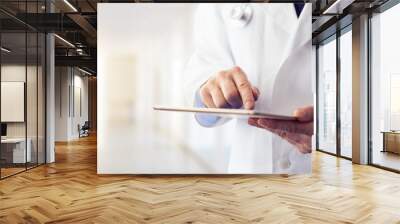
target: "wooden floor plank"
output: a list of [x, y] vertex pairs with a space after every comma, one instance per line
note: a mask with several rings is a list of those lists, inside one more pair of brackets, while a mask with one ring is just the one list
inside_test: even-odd
[[355, 165], [348, 161], [318, 152], [313, 154], [313, 173], [309, 175], [286, 176], [282, 175], [216, 175], [184, 175], [180, 176], [166, 175], [157, 176], [145, 175], [96, 175], [96, 138], [92, 136], [78, 141], [56, 144], [56, 163], [43, 166], [0, 181], [0, 223], [400, 223], [400, 175], [368, 166]]

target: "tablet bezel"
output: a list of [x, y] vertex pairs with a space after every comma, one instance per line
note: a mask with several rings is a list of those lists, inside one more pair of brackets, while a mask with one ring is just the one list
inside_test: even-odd
[[162, 106], [158, 105], [153, 107], [153, 109], [159, 111], [183, 112], [186, 113], [195, 113], [206, 114], [224, 117], [259, 118], [264, 118], [276, 120], [281, 120], [294, 121], [298, 119], [293, 116], [281, 115], [269, 113], [261, 112], [253, 110], [237, 109], [215, 108], [204, 108], [184, 107], [180, 107]]

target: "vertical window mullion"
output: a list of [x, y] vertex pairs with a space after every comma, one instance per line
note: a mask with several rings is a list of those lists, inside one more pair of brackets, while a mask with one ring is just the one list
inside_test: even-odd
[[367, 164], [372, 164], [373, 162], [373, 154], [372, 133], [372, 82], [372, 72], [371, 74], [372, 68], [371, 60], [372, 54], [372, 33], [371, 24], [372, 16], [372, 12], [369, 12], [368, 15], [367, 25], [368, 29], [367, 34], [367, 42], [368, 47], [367, 60], [368, 67], [367, 72], [367, 83], [368, 87], [367, 94], [367, 100], [368, 104], [367, 106], [368, 110], [367, 113], [368, 125], [367, 123], [368, 135], [367, 139], [368, 141], [368, 147]]
[[[2, 74], [1, 70], [2, 68], [2, 54], [0, 51], [0, 124], [2, 124], [1, 117], [1, 109], [2, 111], [1, 102], [1, 90]], [[2, 170], [1, 157], [2, 159], [1, 155], [2, 149], [1, 145], [3, 144], [0, 144], [0, 179], [2, 179], [2, 172], [1, 172]], [[1, 29], [2, 31], [1, 27], [2, 29], [1, 24], [3, 23], [0, 23], [0, 47], [2, 47], [2, 34]]]
[[[25, 85], [24, 92], [25, 90], [24, 97], [25, 95], [24, 106], [24, 110], [25, 130], [25, 169], [26, 171], [28, 167], [27, 164], [28, 155], [27, 154], [28, 145], [27, 136], [28, 128], [27, 109], [27, 84], [28, 78], [27, 80], [28, 66], [28, 27], [26, 23], [25, 26]], [[27, 0], [25, 2], [25, 21], [27, 21]]]
[[[36, 60], [37, 58], [36, 65], [36, 166], [40, 165], [39, 164], [39, 83], [39, 58], [39, 33], [37, 30], [36, 35]], [[39, 14], [39, 1], [37, 0], [36, 3], [36, 13]]]
[[[43, 55], [44, 61], [44, 67], [42, 70], [42, 78], [44, 74], [44, 100], [43, 99], [44, 105], [44, 137], [43, 135], [44, 141], [44, 163], [47, 163], [47, 143], [48, 145], [47, 138], [47, 91], [47, 74], [48, 76], [47, 67], [47, 47], [48, 39], [47, 41], [48, 35], [48, 34], [46, 31], [44, 34], [44, 57]], [[45, 13], [48, 13], [48, 1], [46, 0], [44, 1], [45, 7]]]
[[316, 51], [315, 49], [316, 55], [315, 59], [316, 61], [316, 78], [315, 82], [316, 86], [315, 85], [316, 91], [316, 101], [315, 103], [316, 109], [315, 113], [316, 113], [315, 119], [316, 117], [316, 134], [315, 138], [316, 144], [316, 149], [319, 149], [319, 44], [316, 45]]
[[340, 49], [340, 38], [341, 34], [340, 30], [337, 30], [336, 35], [336, 152], [337, 156], [341, 157], [341, 119], [340, 115], [341, 110], [340, 105], [340, 92], [341, 92], [340, 88], [341, 78]]

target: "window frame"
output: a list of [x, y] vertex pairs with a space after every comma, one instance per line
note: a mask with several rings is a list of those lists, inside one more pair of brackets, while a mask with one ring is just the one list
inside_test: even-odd
[[[340, 114], [341, 110], [340, 105], [341, 101], [340, 100], [341, 69], [340, 60], [341, 60], [340, 49], [340, 42], [341, 36], [347, 33], [352, 31], [352, 23], [349, 23], [344, 27], [338, 30], [333, 34], [326, 38], [320, 41], [316, 45], [316, 58], [315, 56], [316, 64], [316, 115], [317, 113], [316, 120], [316, 151], [322, 152], [331, 155], [335, 156], [349, 160], [352, 160], [352, 158], [342, 155], [341, 150], [341, 121]], [[319, 76], [320, 78], [319, 69], [319, 51], [320, 45], [328, 43], [332, 41], [336, 41], [336, 86], [336, 152], [334, 153], [325, 150], [320, 148], [319, 137], [319, 130], [320, 132], [319, 123], [319, 114], [320, 106], [318, 102], [319, 98], [320, 90], [319, 88], [320, 84]]]
[[372, 21], [374, 15], [383, 13], [388, 10], [400, 4], [400, 0], [389, 0], [377, 7], [368, 11], [368, 29], [367, 33], [368, 45], [368, 66], [367, 70], [368, 82], [368, 108], [367, 112], [368, 120], [368, 153], [367, 164], [371, 166], [379, 168], [385, 170], [397, 173], [400, 173], [400, 169], [396, 169], [375, 163], [373, 161], [373, 144], [372, 115], [373, 117], [372, 110], [372, 96], [373, 92], [372, 83], [372, 75], [373, 77], [372, 70], [373, 56], [372, 45], [373, 39], [372, 30], [373, 32]]

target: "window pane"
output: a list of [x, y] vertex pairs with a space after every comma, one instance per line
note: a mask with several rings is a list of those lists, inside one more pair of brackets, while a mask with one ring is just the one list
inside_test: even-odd
[[[26, 120], [27, 128], [27, 139], [30, 149], [31, 153], [29, 154], [30, 158], [27, 163], [27, 167], [29, 168], [37, 166], [38, 162], [38, 64], [39, 60], [38, 55], [38, 40], [39, 42], [38, 34], [35, 30], [27, 29], [27, 66], [26, 95], [27, 97], [26, 102], [27, 122]], [[31, 2], [27, 2], [26, 13], [37, 13], [39, 10], [39, 6], [37, 1], [33, 1]], [[32, 22], [38, 22], [34, 20], [36, 19], [31, 19]]]
[[400, 99], [400, 65], [399, 61], [400, 43], [400, 27], [397, 25], [400, 20], [400, 4], [380, 14], [374, 15], [372, 19], [372, 66], [372, 79], [371, 83], [372, 93], [371, 105], [372, 127], [372, 163], [387, 167], [394, 169], [400, 170], [400, 110]]
[[1, 50], [1, 108], [1, 122], [2, 126], [1, 155], [2, 178], [25, 170], [26, 161], [30, 162], [30, 144], [26, 142], [26, 135], [25, 104], [26, 78], [26, 32], [1, 33], [1, 48], [7, 50]]
[[318, 49], [318, 64], [319, 68], [318, 75], [319, 75], [318, 80], [319, 81], [318, 86], [319, 91], [318, 94], [319, 113], [318, 116], [318, 129], [319, 133], [318, 138], [318, 145], [319, 149], [332, 153], [336, 153], [336, 40], [333, 40], [321, 46]]
[[31, 153], [29, 154], [30, 158], [27, 163], [28, 169], [37, 165], [37, 157], [38, 159], [37, 150], [38, 146], [37, 141], [37, 131], [38, 133], [37, 119], [38, 115], [37, 110], [37, 97], [38, 93], [37, 84], [38, 69], [37, 65], [38, 59], [37, 55], [38, 51], [37, 46], [38, 37], [36, 32], [27, 32], [27, 44], [28, 51], [27, 60], [27, 78], [26, 83], [27, 93], [27, 97], [26, 101], [27, 105], [27, 138], [29, 145]]
[[[0, 24], [0, 30], [1, 58], [0, 62], [1, 68], [1, 107], [2, 141], [0, 147], [0, 168], [1, 178], [20, 172], [44, 162], [45, 154], [44, 146], [45, 142], [45, 78], [44, 72], [45, 56], [45, 35], [13, 18], [1, 12], [0, 16], [4, 22]], [[5, 2], [1, 1], [0, 6], [9, 9], [9, 11], [20, 16], [26, 13], [44, 13], [44, 0], [38, 1], [34, 1], [9, 1]]]
[[343, 156], [351, 158], [352, 156], [352, 32], [350, 31], [340, 36], [340, 70], [341, 68], [340, 77], [340, 109], [341, 131], [341, 145], [340, 149]]
[[45, 76], [45, 62], [46, 56], [45, 47], [46, 41], [44, 33], [39, 33], [38, 57], [39, 61], [38, 66], [38, 119], [38, 164], [42, 164], [45, 163], [45, 86], [46, 88], [45, 81], [46, 81]]

